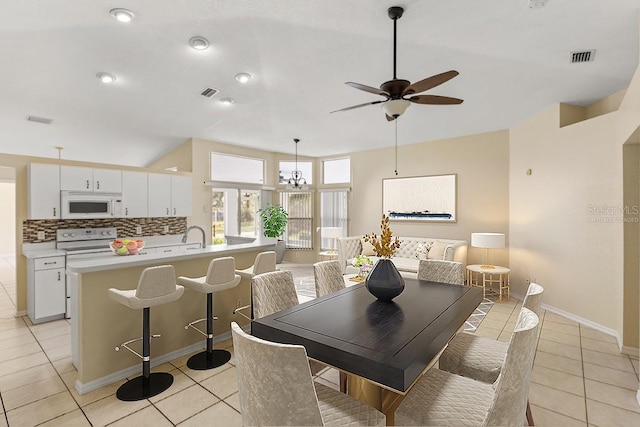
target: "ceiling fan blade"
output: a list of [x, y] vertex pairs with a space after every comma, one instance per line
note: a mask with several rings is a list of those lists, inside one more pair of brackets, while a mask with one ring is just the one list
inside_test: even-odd
[[388, 98], [390, 95], [389, 93], [380, 89], [357, 83], [353, 82], [346, 82], [345, 84], [351, 87], [371, 93], [384, 96]]
[[345, 108], [329, 112], [332, 113], [346, 111], [362, 107], [370, 105], [378, 104], [383, 102], [387, 102], [384, 100], [378, 100], [380, 101], [375, 101], [361, 104]]
[[454, 70], [451, 70], [437, 75], [435, 75], [427, 78], [412, 84], [405, 89], [403, 95], [407, 95], [422, 92], [442, 84], [455, 77], [460, 73]]
[[463, 103], [462, 99], [450, 97], [433, 95], [419, 95], [408, 98], [409, 101], [420, 104], [446, 105], [459, 104]]

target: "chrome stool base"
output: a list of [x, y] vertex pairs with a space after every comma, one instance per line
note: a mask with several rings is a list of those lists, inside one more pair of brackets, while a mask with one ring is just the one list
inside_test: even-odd
[[117, 398], [122, 401], [137, 401], [146, 399], [157, 395], [168, 389], [173, 384], [173, 376], [168, 373], [151, 373], [148, 377], [140, 376], [128, 381], [119, 387], [116, 394]]
[[192, 356], [188, 359], [187, 364], [188, 367], [193, 370], [206, 370], [220, 367], [229, 361], [231, 357], [231, 353], [225, 350], [215, 349], [210, 352], [203, 351]]

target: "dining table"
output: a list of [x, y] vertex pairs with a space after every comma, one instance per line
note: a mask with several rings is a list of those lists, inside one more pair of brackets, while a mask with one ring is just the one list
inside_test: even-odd
[[393, 425], [393, 414], [403, 397], [424, 372], [433, 365], [450, 340], [461, 328], [483, 299], [482, 290], [478, 288], [406, 278], [404, 291], [390, 302], [379, 301], [367, 289], [364, 282], [252, 321], [251, 332], [254, 336], [273, 342], [303, 345], [309, 357], [348, 374], [348, 393], [382, 411], [387, 417], [387, 425]]

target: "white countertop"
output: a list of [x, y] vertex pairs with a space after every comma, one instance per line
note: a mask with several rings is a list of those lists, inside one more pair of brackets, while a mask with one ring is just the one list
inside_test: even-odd
[[68, 261], [66, 266], [68, 271], [75, 273], [89, 273], [99, 271], [140, 266], [148, 264], [156, 264], [159, 262], [168, 262], [192, 258], [204, 257], [213, 255], [222, 256], [245, 251], [249, 249], [262, 249], [267, 250], [272, 249], [275, 245], [277, 239], [269, 238], [261, 238], [251, 243], [232, 245], [218, 245], [210, 246], [200, 249], [194, 249], [187, 252], [173, 253], [152, 253], [135, 255], [121, 256], [115, 254], [111, 257], [107, 257], [95, 259], [80, 259]]

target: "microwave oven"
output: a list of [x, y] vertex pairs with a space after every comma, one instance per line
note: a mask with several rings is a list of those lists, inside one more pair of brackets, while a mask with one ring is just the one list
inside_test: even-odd
[[61, 191], [61, 219], [82, 219], [105, 218], [113, 218], [122, 217], [122, 194], [116, 193], [82, 192]]

